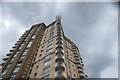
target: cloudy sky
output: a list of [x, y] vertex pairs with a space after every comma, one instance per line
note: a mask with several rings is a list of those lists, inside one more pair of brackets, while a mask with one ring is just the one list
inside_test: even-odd
[[2, 36], [2, 40], [0, 43], [0, 50], [2, 54], [0, 57], [3, 57], [8, 53], [11, 48], [16, 42], [21, 35], [22, 35], [24, 31], [28, 29], [34, 24], [43, 22], [47, 25], [51, 23], [55, 20], [56, 15], [61, 15], [62, 17], [62, 25], [66, 36], [74, 42], [75, 42], [78, 47], [79, 47], [85, 66], [85, 72], [88, 74], [89, 78], [117, 78], [118, 76], [118, 7], [117, 3], [106, 2], [86, 2], [69, 2], [71, 3], [65, 2], [67, 3], [59, 2], [53, 3], [51, 2], [47, 3], [41, 2], [37, 3], [33, 2], [29, 3], [28, 2], [22, 3], [24, 2], [19, 3], [15, 2], [13, 3], [7, 2], [5, 3], [0, 3], [0, 14], [1, 19], [0, 20], [1, 24], [0, 31], [1, 32], [0, 36]]

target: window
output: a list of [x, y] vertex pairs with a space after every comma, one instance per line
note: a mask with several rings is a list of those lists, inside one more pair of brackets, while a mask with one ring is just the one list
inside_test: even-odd
[[50, 64], [50, 60], [49, 60], [45, 62], [44, 65], [45, 66], [46, 66]]
[[52, 48], [50, 48], [50, 49], [45, 52], [49, 53], [52, 52]]
[[48, 59], [52, 56], [50, 55], [48, 55], [44, 58], [47, 59]]
[[32, 39], [34, 39], [36, 35], [34, 35], [33, 34]]
[[22, 54], [21, 59], [25, 58], [25, 55], [23, 55]]
[[47, 49], [48, 49], [52, 48], [52, 44], [48, 45]]
[[41, 54], [38, 56], [41, 57], [43, 55]]
[[53, 44], [52, 43], [52, 42], [48, 42], [48, 46]]
[[16, 68], [15, 68], [14, 72], [18, 72], [19, 68], [20, 67]]
[[50, 67], [46, 67], [48, 68], [43, 69], [42, 73], [43, 75], [49, 72], [50, 72]]
[[42, 48], [44, 47], [43, 45]]
[[44, 50], [41, 50], [41, 54], [43, 51]]
[[34, 73], [34, 77], [38, 76], [37, 75], [37, 73]]
[[43, 77], [42, 76], [41, 80], [49, 80], [48, 77], [49, 79], [49, 75], [47, 75]]
[[36, 67], [36, 70], [40, 68], [40, 66], [38, 64]]
[[49, 39], [48, 44], [52, 43], [53, 40], [51, 39]]

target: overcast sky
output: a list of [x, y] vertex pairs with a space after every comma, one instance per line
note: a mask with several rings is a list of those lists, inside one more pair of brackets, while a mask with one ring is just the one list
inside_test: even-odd
[[[62, 17], [62, 25], [66, 36], [74, 42], [75, 42], [78, 47], [79, 47], [83, 61], [85, 65], [85, 72], [88, 74], [89, 78], [117, 78], [118, 76], [118, 7], [117, 3], [108, 3], [103, 2], [103, 3], [98, 2], [100, 3], [93, 2], [95, 3], [90, 2], [88, 3], [84, 2], [80, 2], [74, 3], [76, 2], [66, 3], [51, 3], [53, 2], [46, 3], [40, 2], [42, 3], [18, 3], [16, 2], [12, 3], [6, 2], [8, 3], [2, 3], [2, 7], [0, 4], [0, 6], [2, 10], [0, 8], [0, 17], [2, 17], [0, 21], [2, 24], [0, 31], [2, 35], [2, 40], [0, 43], [0, 47], [2, 55], [0, 55], [0, 57], [5, 56], [16, 42], [21, 35], [22, 35], [25, 30], [30, 29], [31, 25], [38, 23], [44, 22], [47, 25], [51, 23], [55, 20], [56, 15], [61, 15]], [[1, 11], [2, 13], [2, 15], [1, 16]]]

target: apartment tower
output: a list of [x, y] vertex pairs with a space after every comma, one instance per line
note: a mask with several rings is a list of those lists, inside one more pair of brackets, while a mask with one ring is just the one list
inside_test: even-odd
[[33, 25], [30, 29], [25, 31], [23, 35], [21, 36], [17, 42], [12, 48], [6, 56], [7, 57], [3, 58], [4, 62], [2, 64], [2, 69], [1, 78], [3, 79], [5, 78], [11, 80], [16, 80], [20, 78], [24, 78], [24, 79], [28, 80], [32, 78], [45, 79], [45, 78], [60, 79], [78, 79], [80, 80], [87, 79], [87, 75], [85, 74], [83, 69], [84, 65], [78, 48], [71, 40], [66, 37], [65, 37], [61, 23], [61, 18], [58, 16], [55, 21], [47, 26], [43, 23]]

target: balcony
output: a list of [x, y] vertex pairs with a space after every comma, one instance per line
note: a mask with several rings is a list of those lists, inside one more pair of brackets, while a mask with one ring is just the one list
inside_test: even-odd
[[63, 54], [64, 53], [63, 49], [56, 49], [56, 54]]
[[56, 41], [56, 44], [63, 44], [63, 41], [59, 39], [59, 40]]
[[79, 69], [83, 69], [81, 65], [77, 65], [78, 70]]
[[14, 46], [12, 48], [14, 49], [18, 46]]
[[78, 54], [76, 52], [73, 54]]
[[61, 31], [61, 28], [57, 28], [57, 31]]
[[9, 58], [7, 57], [3, 58], [3, 60], [5, 61]]
[[56, 41], [56, 44], [59, 45], [63, 45], [62, 39], [61, 41]]
[[13, 52], [15, 50], [9, 50], [9, 52]]
[[80, 65], [80, 61], [76, 61], [76, 64]]
[[63, 45], [62, 44], [60, 45], [56, 45], [56, 49], [63, 49]]
[[85, 74], [81, 73], [79, 75], [80, 79], [86, 79], [87, 78]]
[[57, 34], [57, 36], [62, 37], [62, 34]]
[[11, 56], [11, 53], [9, 53], [5, 55], [10, 56]]
[[76, 59], [74, 60], [79, 61], [79, 58], [77, 57], [74, 58]]
[[79, 68], [78, 71], [80, 73], [85, 73], [82, 71], [84, 70]]
[[57, 33], [62, 33], [62, 31], [61, 30], [57, 30]]
[[63, 40], [61, 39], [63, 38], [59, 37], [55, 40]]
[[55, 77], [58, 78], [65, 78], [65, 72], [61, 71], [63, 70], [59, 70], [55, 72]]
[[64, 62], [64, 56], [61, 54], [57, 54], [55, 57], [56, 62]]
[[76, 54], [73, 55], [76, 57], [78, 57], [78, 55]]
[[65, 64], [62, 62], [57, 62], [55, 65], [55, 69], [56, 71], [60, 70], [64, 71], [65, 69]]
[[83, 62], [82, 64], [81, 64], [83, 68], [84, 66]]
[[57, 35], [62, 35], [62, 33], [61, 32], [57, 32]]
[[16, 45], [20, 44], [18, 43], [14, 44]]

